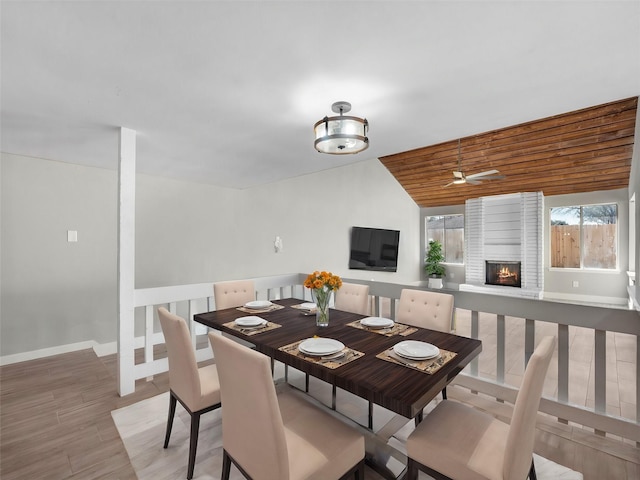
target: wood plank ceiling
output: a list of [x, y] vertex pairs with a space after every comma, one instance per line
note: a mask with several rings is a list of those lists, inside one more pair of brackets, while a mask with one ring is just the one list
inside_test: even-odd
[[[545, 196], [624, 188], [628, 187], [631, 166], [638, 96], [460, 139], [460, 154], [458, 158], [458, 139], [379, 158], [420, 207], [431, 207], [463, 204], [470, 198], [541, 190]], [[495, 169], [507, 178], [483, 181], [480, 185], [467, 184], [444, 186], [453, 180], [453, 171], [458, 171], [459, 159], [461, 171], [468, 175]]]

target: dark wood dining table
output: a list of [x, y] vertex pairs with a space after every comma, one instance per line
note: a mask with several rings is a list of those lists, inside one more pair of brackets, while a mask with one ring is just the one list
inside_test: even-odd
[[[390, 336], [347, 325], [366, 316], [330, 308], [329, 327], [316, 327], [314, 315], [304, 315], [303, 311], [293, 307], [300, 304], [305, 300], [290, 298], [272, 302], [285, 307], [277, 310], [254, 314], [280, 327], [249, 335], [227, 325], [240, 317], [252, 314], [232, 308], [194, 315], [194, 321], [254, 344], [256, 350], [276, 360], [385, 408], [407, 419], [411, 419], [421, 415], [422, 411], [482, 349], [481, 341], [448, 333], [419, 328], [407, 336]], [[376, 356], [403, 340], [416, 340], [430, 343], [457, 355], [432, 374], [381, 359]], [[333, 369], [279, 349], [281, 347], [315, 336], [340, 340], [346, 347], [365, 354], [358, 358]]]

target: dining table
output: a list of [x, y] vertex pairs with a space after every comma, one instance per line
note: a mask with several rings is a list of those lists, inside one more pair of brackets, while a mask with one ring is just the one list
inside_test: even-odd
[[[249, 343], [258, 351], [284, 364], [330, 384], [334, 389], [339, 388], [369, 401], [369, 426], [359, 425], [366, 435], [367, 463], [385, 478], [400, 478], [407, 458], [388, 446], [388, 439], [411, 419], [421, 419], [423, 409], [483, 350], [480, 340], [414, 326], [395, 323], [389, 328], [369, 327], [366, 315], [330, 309], [329, 326], [316, 327], [315, 316], [304, 300], [293, 298], [258, 302], [258, 308], [237, 307], [213, 311], [194, 315], [194, 321]], [[316, 338], [339, 342], [344, 345], [344, 354], [340, 357], [310, 355], [299, 348], [302, 341]], [[397, 355], [399, 347], [407, 342], [419, 342], [436, 346], [440, 354], [432, 360], [418, 361]], [[392, 420], [374, 432], [371, 417], [371, 404], [375, 404], [395, 414]], [[244, 317], [260, 317], [261, 323], [256, 327], [239, 325], [237, 320]], [[335, 392], [332, 405], [335, 410]]]

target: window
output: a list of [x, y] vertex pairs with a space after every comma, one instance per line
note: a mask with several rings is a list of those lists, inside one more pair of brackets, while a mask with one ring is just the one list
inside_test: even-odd
[[442, 245], [445, 258], [445, 263], [460, 264], [464, 263], [464, 215], [445, 215], [443, 216], [427, 216], [425, 227], [425, 252], [428, 247], [429, 240], [438, 240]]
[[550, 209], [550, 236], [551, 250], [550, 254], [551, 267], [562, 268], [617, 269], [617, 204], [601, 204], [599, 205], [556, 207]]

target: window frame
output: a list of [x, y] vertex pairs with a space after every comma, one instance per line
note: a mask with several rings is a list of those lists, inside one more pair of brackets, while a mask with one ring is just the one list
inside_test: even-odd
[[[549, 229], [549, 239], [548, 243], [549, 251], [549, 260], [548, 269], [556, 271], [576, 271], [604, 273], [615, 273], [620, 271], [619, 267], [620, 257], [620, 207], [619, 202], [604, 202], [585, 204], [578, 204], [549, 207], [549, 220], [547, 224]], [[604, 206], [607, 205], [615, 205], [616, 210], [615, 233], [615, 258], [616, 256], [615, 266], [610, 268], [594, 267], [584, 267], [584, 260], [585, 253], [584, 249], [585, 239], [583, 210], [585, 207]], [[580, 267], [568, 267], [552, 266], [552, 237], [551, 233], [553, 225], [551, 224], [552, 220], [552, 210], [561, 208], [579, 208], [579, 214], [580, 262]]]
[[[430, 218], [437, 217], [445, 219], [448, 217], [462, 217], [462, 256], [461, 263], [444, 261], [443, 264], [448, 265], [465, 266], [465, 238], [464, 234], [465, 230], [465, 224], [464, 213], [453, 213], [451, 214], [424, 214], [424, 238], [423, 253], [426, 254], [428, 247], [429, 241], [434, 239], [429, 236], [429, 230], [428, 226]], [[446, 259], [446, 228], [443, 227], [443, 236], [444, 240], [442, 244], [443, 253]]]

